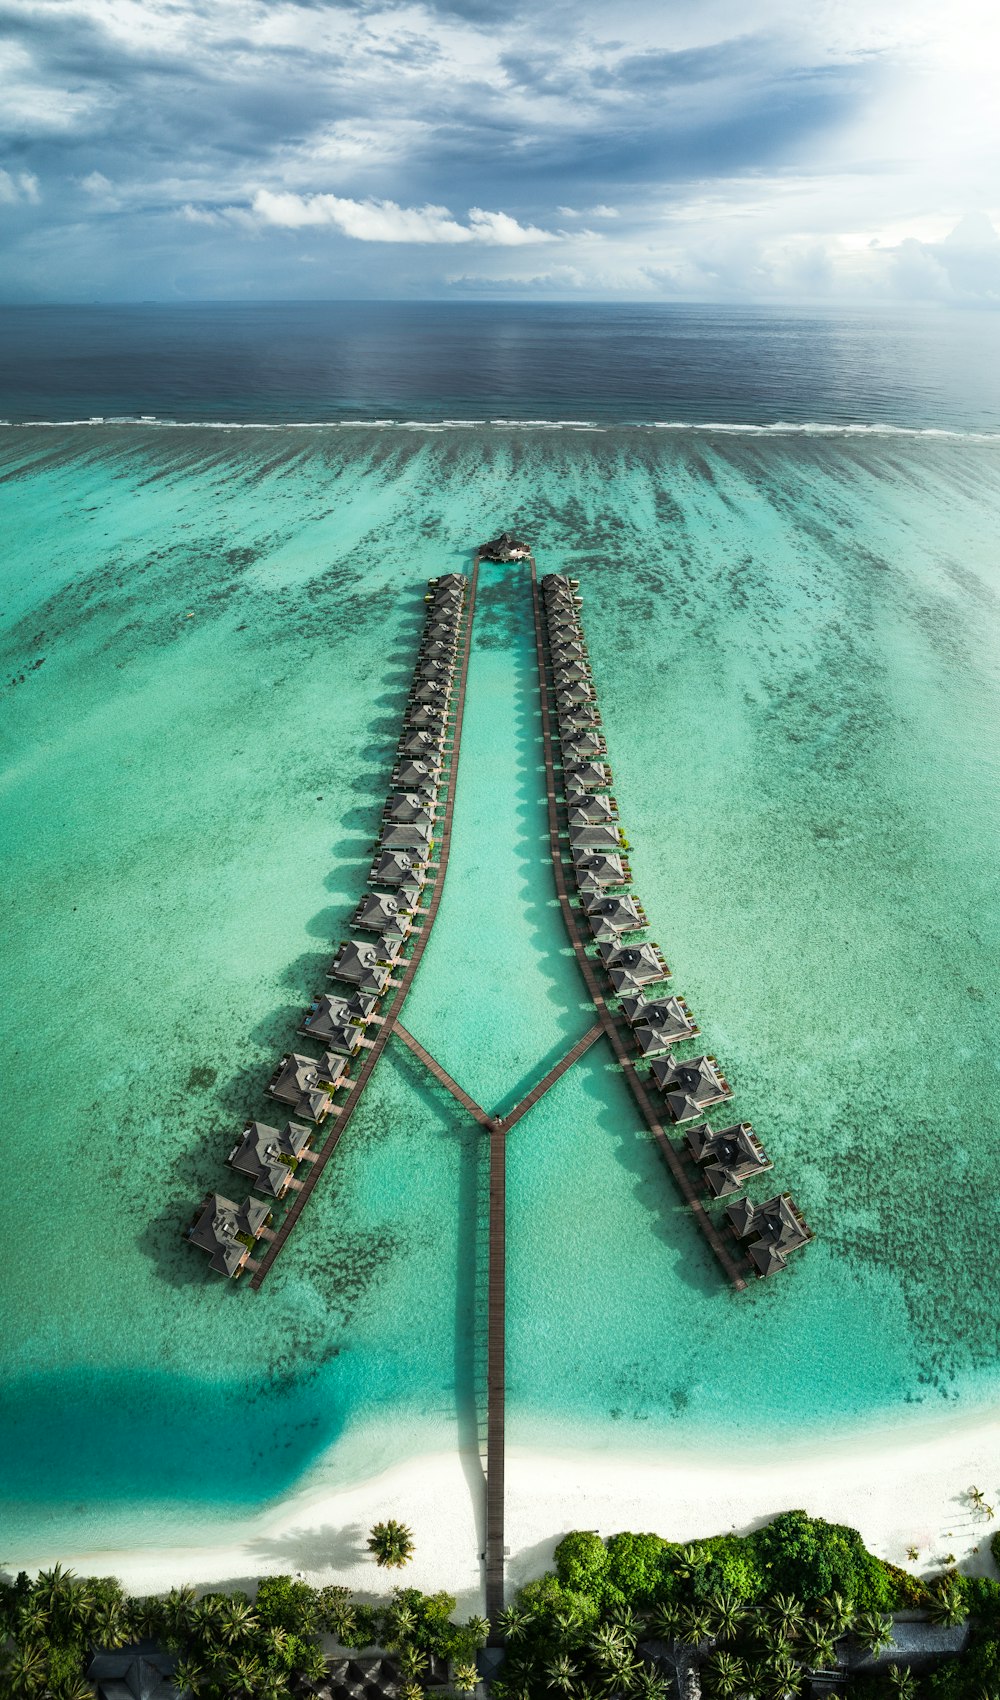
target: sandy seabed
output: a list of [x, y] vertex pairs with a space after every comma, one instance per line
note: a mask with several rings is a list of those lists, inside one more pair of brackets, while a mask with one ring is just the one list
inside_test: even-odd
[[[989, 1537], [995, 1524], [972, 1510], [967, 1493], [973, 1483], [997, 1498], [1000, 1420], [942, 1426], [918, 1436], [893, 1431], [827, 1442], [812, 1451], [774, 1450], [754, 1463], [735, 1442], [729, 1458], [684, 1454], [651, 1462], [634, 1453], [508, 1451], [506, 1473], [507, 1596], [551, 1565], [556, 1542], [570, 1529], [654, 1531], [670, 1539], [687, 1540], [732, 1530], [742, 1533], [787, 1508], [856, 1526], [873, 1552], [919, 1573], [938, 1569], [951, 1554], [968, 1571], [990, 1571]], [[261, 1574], [294, 1572], [319, 1585], [335, 1581], [371, 1598], [402, 1581], [427, 1591], [443, 1588], [457, 1595], [460, 1612], [482, 1611], [485, 1496], [479, 1458], [454, 1451], [424, 1455], [351, 1487], [310, 1486], [249, 1520], [236, 1539], [212, 1539], [212, 1526], [199, 1526], [184, 1545], [149, 1543], [132, 1550], [41, 1551], [18, 1559], [29, 1571], [60, 1559], [79, 1573], [117, 1574], [131, 1592], [161, 1592], [178, 1583], [246, 1585]], [[415, 1557], [404, 1573], [379, 1572], [364, 1549], [370, 1525], [391, 1515], [409, 1523], [415, 1536]], [[920, 1552], [913, 1564], [905, 1556], [912, 1545]]]

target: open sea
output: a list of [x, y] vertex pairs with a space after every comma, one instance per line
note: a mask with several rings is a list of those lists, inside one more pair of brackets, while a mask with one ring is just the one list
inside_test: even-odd
[[[223, 1158], [296, 1029], [362, 889], [391, 768], [429, 574], [468, 569], [473, 545], [506, 524], [533, 540], [541, 569], [576, 573], [633, 873], [658, 942], [749, 1118], [817, 1236], [783, 1276], [736, 1297], [723, 1286], [601, 1042], [517, 1125], [508, 1142], [508, 1439], [665, 1456], [733, 1435], [752, 1448], [995, 1409], [1000, 1383], [996, 1277], [1000, 1190], [996, 850], [1000, 837], [1000, 323], [988, 314], [816, 314], [691, 308], [311, 305], [3, 309], [0, 325], [0, 820], [6, 1213], [2, 1247], [0, 1471], [6, 1560], [38, 1548], [115, 1546], [226, 1524], [292, 1490], [313, 1470], [348, 1483], [421, 1451], [477, 1444], [482, 1367], [486, 1139], [393, 1041], [292, 1239], [260, 1293], [213, 1278], [179, 1232], [207, 1187], [232, 1188]], [[509, 1109], [592, 1020], [555, 901], [547, 843], [529, 581], [517, 566], [482, 569], [450, 868], [439, 917], [405, 1013], [406, 1024], [487, 1109]]]

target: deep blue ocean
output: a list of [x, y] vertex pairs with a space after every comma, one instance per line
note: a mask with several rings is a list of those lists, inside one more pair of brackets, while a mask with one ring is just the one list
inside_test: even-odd
[[831, 311], [665, 305], [583, 305], [310, 302], [304, 303], [5, 307], [0, 314], [0, 417], [16, 422], [153, 414], [164, 420], [280, 423], [386, 419], [405, 420], [579, 419], [604, 423], [885, 424], [923, 429], [1000, 431], [1000, 315], [932, 310]]

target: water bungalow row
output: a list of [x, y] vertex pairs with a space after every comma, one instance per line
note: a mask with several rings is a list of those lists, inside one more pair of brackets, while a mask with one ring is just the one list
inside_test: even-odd
[[648, 939], [649, 917], [633, 889], [627, 839], [622, 827], [583, 627], [578, 579], [551, 573], [540, 581], [550, 677], [547, 686], [553, 705], [562, 781], [560, 839], [566, 873], [576, 888], [576, 922], [591, 935], [594, 956], [617, 1002], [616, 1015], [628, 1030], [643, 1090], [654, 1095], [668, 1123], [685, 1128], [683, 1149], [712, 1199], [728, 1199], [723, 1220], [757, 1277], [769, 1276], [786, 1267], [788, 1254], [813, 1237], [790, 1195], [784, 1192], [755, 1207], [746, 1197], [733, 1198], [746, 1184], [771, 1170], [773, 1164], [749, 1121], [714, 1129], [703, 1119], [706, 1111], [732, 1100], [733, 1089], [715, 1055], [677, 1056], [674, 1049], [700, 1038], [700, 1029], [684, 998], [670, 990], [671, 971], [659, 946]]
[[[249, 1119], [228, 1155], [227, 1165], [256, 1192], [275, 1202], [303, 1192], [302, 1165], [315, 1166], [329, 1154], [332, 1141], [326, 1133], [322, 1154], [312, 1148], [318, 1132], [352, 1111], [380, 1043], [385, 1043], [406, 987], [402, 976], [413, 961], [409, 953], [432, 917], [421, 901], [438, 874], [435, 847], [447, 807], [442, 798], [453, 790], [455, 709], [468, 645], [463, 642], [469, 610], [469, 582], [463, 575], [451, 574], [429, 581], [423, 630], [386, 802], [382, 811], [367, 887], [350, 921], [355, 936], [340, 940], [327, 974], [333, 989], [317, 994], [301, 1020], [299, 1034], [323, 1049], [318, 1057], [295, 1050], [281, 1056], [264, 1090], [289, 1118], [283, 1127]], [[208, 1253], [212, 1270], [230, 1278], [259, 1268], [252, 1255], [259, 1240], [280, 1241], [272, 1226], [272, 1204], [249, 1194], [239, 1203], [213, 1191], [205, 1195], [185, 1233], [190, 1242]], [[381, 1013], [380, 1004], [390, 994], [393, 999], [391, 1014]], [[352, 1064], [362, 1065], [358, 1079], [352, 1073]]]

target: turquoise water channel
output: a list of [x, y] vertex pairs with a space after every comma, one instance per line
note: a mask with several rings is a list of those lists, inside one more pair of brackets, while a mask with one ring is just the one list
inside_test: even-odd
[[[650, 1457], [709, 1442], [734, 1423], [759, 1442], [992, 1405], [997, 1393], [997, 920], [1000, 444], [959, 439], [690, 433], [309, 432], [22, 430], [1, 438], [3, 736], [5, 1220], [1, 1450], [8, 1558], [37, 1544], [110, 1544], [239, 1512], [285, 1493], [321, 1458], [331, 1479], [353, 1480], [428, 1446], [475, 1445], [483, 1344], [474, 1295], [483, 1256], [484, 1138], [394, 1042], [284, 1254], [260, 1294], [213, 1279], [179, 1232], [205, 1188], [233, 1183], [222, 1158], [294, 1032], [360, 891], [387, 782], [429, 574], [468, 566], [470, 545], [507, 521], [533, 538], [541, 567], [576, 572], [638, 895], [708, 1042], [818, 1238], [785, 1275], [735, 1298], [720, 1282], [602, 1042], [520, 1123], [509, 1138], [508, 1436], [517, 1443], [640, 1448]], [[592, 1021], [555, 902], [547, 846], [529, 586], [521, 567], [482, 572], [450, 868], [442, 907], [404, 1019], [487, 1109], [508, 1109]]]

